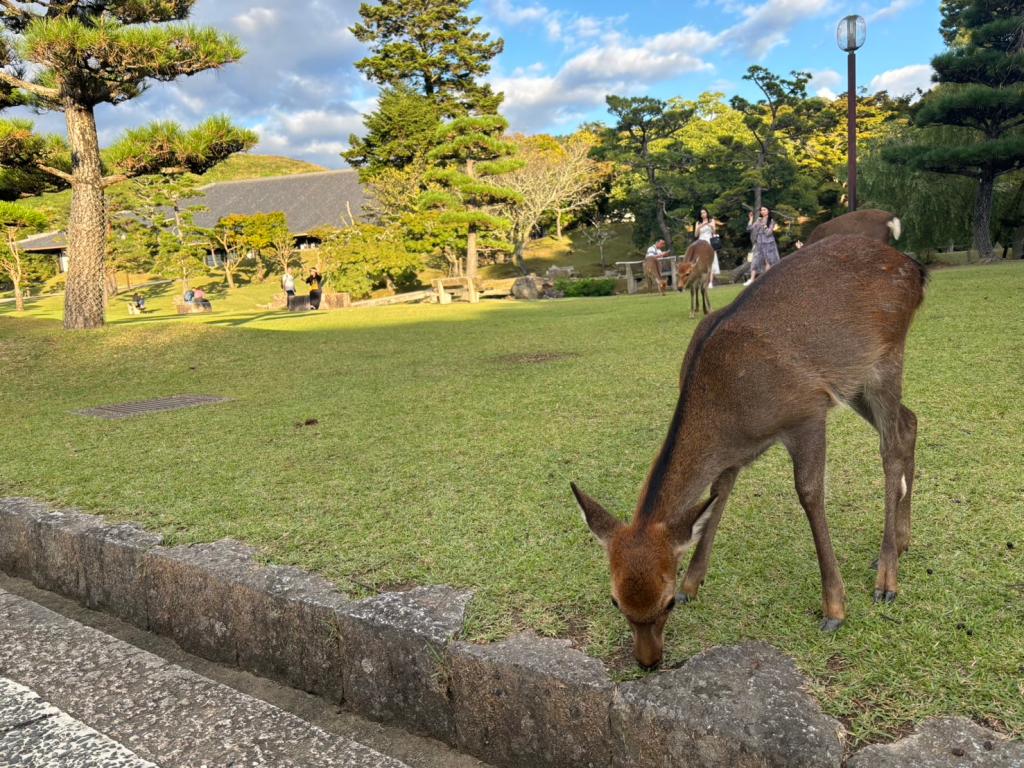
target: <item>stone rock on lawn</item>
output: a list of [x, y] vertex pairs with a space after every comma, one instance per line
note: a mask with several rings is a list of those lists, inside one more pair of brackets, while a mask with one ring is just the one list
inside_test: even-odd
[[859, 751], [848, 761], [847, 768], [1024, 768], [1024, 742], [1010, 740], [963, 717], [934, 718], [923, 724], [912, 735], [890, 744], [869, 746]]
[[824, 715], [816, 701], [802, 690], [806, 682], [790, 658], [765, 643], [754, 643], [737, 646], [713, 648], [693, 658], [679, 669], [651, 676], [640, 682], [622, 684], [617, 688], [611, 717], [616, 740], [616, 766], [644, 765], [657, 768], [683, 765], [694, 768], [812, 768], [839, 768], [843, 754], [842, 727], [837, 721]]
[[460, 747], [492, 763], [530, 768], [565, 766], [592, 768], [610, 765], [610, 734], [608, 714], [614, 688], [601, 662], [569, 647], [569, 641], [540, 638], [526, 633], [498, 643], [483, 645], [456, 643], [452, 648], [452, 693]]
[[534, 300], [539, 299], [543, 284], [541, 280], [536, 277], [531, 275], [517, 278], [513, 284], [512, 289], [512, 294], [514, 298], [522, 300]]

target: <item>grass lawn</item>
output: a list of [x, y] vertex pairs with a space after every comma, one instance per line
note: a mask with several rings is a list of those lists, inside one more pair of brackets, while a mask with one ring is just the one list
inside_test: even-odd
[[[622, 516], [631, 511], [674, 408], [678, 366], [696, 322], [687, 319], [687, 296], [637, 296], [527, 303], [398, 307], [304, 315], [260, 311], [277, 286], [260, 286], [215, 299], [213, 316], [171, 316], [169, 293], [152, 297], [156, 312], [136, 319], [117, 309], [103, 331], [64, 333], [57, 323], [60, 298], [33, 302], [23, 318], [0, 304], [0, 407], [6, 418], [0, 458], [0, 493], [34, 495], [144, 525], [182, 543], [237, 537], [258, 546], [269, 560], [316, 569], [355, 597], [395, 584], [442, 583], [474, 589], [468, 637], [486, 641], [526, 628], [571, 638], [609, 663], [618, 677], [634, 676], [627, 625], [609, 603], [605, 555], [581, 522], [567, 485], [571, 478]], [[886, 739], [926, 716], [959, 712], [1017, 737], [1024, 736], [1024, 418], [1024, 263], [937, 271], [909, 339], [904, 400], [920, 417], [912, 547], [901, 563], [901, 593], [895, 605], [872, 606], [873, 561], [881, 539], [883, 481], [875, 433], [849, 410], [837, 410], [830, 421], [827, 510], [848, 593], [848, 625], [832, 636], [817, 631], [820, 583], [810, 532], [792, 487], [790, 461], [777, 447], [741, 476], [719, 533], [706, 585], [697, 604], [678, 609], [668, 624], [667, 661], [672, 665], [711, 645], [763, 638], [796, 657], [827, 711], [849, 723], [856, 743]], [[111, 422], [76, 416], [74, 409], [178, 393], [225, 395], [227, 404]], [[713, 290], [716, 307], [737, 296], [738, 286]]]

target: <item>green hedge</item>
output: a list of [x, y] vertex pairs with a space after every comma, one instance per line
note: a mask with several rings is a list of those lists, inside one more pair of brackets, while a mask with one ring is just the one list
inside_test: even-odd
[[613, 278], [586, 278], [573, 280], [566, 278], [562, 278], [555, 281], [555, 289], [561, 292], [567, 297], [604, 296], [614, 295], [617, 280]]

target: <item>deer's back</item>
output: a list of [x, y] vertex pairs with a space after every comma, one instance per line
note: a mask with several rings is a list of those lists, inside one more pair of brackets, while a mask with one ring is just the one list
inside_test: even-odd
[[821, 224], [813, 230], [807, 239], [807, 244], [811, 245], [831, 236], [842, 235], [866, 237], [888, 245], [891, 241], [892, 231], [888, 223], [895, 219], [895, 214], [888, 211], [871, 209], [865, 209], [844, 214]]
[[836, 236], [804, 248], [781, 261], [742, 293], [731, 305], [706, 317], [695, 332], [683, 366], [681, 387], [696, 408], [707, 408], [711, 402], [728, 404], [741, 419], [750, 419], [767, 404], [787, 400], [791, 414], [820, 407], [823, 400], [849, 400], [878, 374], [877, 366], [902, 347], [915, 310], [922, 302], [925, 278], [922, 266], [891, 247], [866, 238]]

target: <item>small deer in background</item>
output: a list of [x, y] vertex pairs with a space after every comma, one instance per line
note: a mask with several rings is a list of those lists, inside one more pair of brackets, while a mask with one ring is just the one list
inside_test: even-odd
[[[885, 244], [859, 237], [836, 236], [804, 248], [780, 262], [728, 306], [705, 317], [695, 331], [683, 361], [679, 397], [665, 441], [648, 474], [631, 522], [623, 523], [575, 485], [571, 486], [589, 528], [605, 547], [610, 565], [613, 602], [632, 626], [635, 658], [645, 668], [654, 668], [662, 660], [664, 627], [673, 608], [695, 598], [705, 577], [716, 530], [739, 471], [780, 441], [791, 455], [797, 494], [811, 526], [822, 582], [822, 631], [836, 631], [845, 619], [844, 587], [824, 511], [827, 412], [835, 405], [848, 404], [879, 433], [884, 476], [884, 530], [874, 592], [875, 601], [891, 602], [897, 595], [898, 556], [910, 546], [911, 497], [915, 468], [916, 416], [901, 403], [904, 345], [912, 319], [923, 299], [926, 273], [918, 263]], [[676, 592], [677, 570], [683, 553], [695, 546], [679, 596]], [[698, 503], [709, 485], [711, 498]]]
[[703, 314], [707, 315], [711, 307], [709, 292], [714, 256], [714, 251], [711, 245], [703, 240], [697, 240], [688, 247], [683, 259], [677, 266], [678, 282], [679, 290], [689, 290], [691, 299], [690, 319], [695, 318], [698, 307], [698, 295], [702, 303]]
[[809, 245], [834, 235], [854, 235], [868, 238], [889, 245], [899, 240], [902, 230], [900, 219], [890, 212], [881, 210], [865, 209], [841, 215], [816, 227], [807, 239], [805, 244]]
[[647, 257], [644, 259], [643, 270], [646, 284], [649, 291], [653, 292], [656, 286], [661, 295], [665, 295], [666, 283], [662, 274], [659, 260], [655, 257]]

